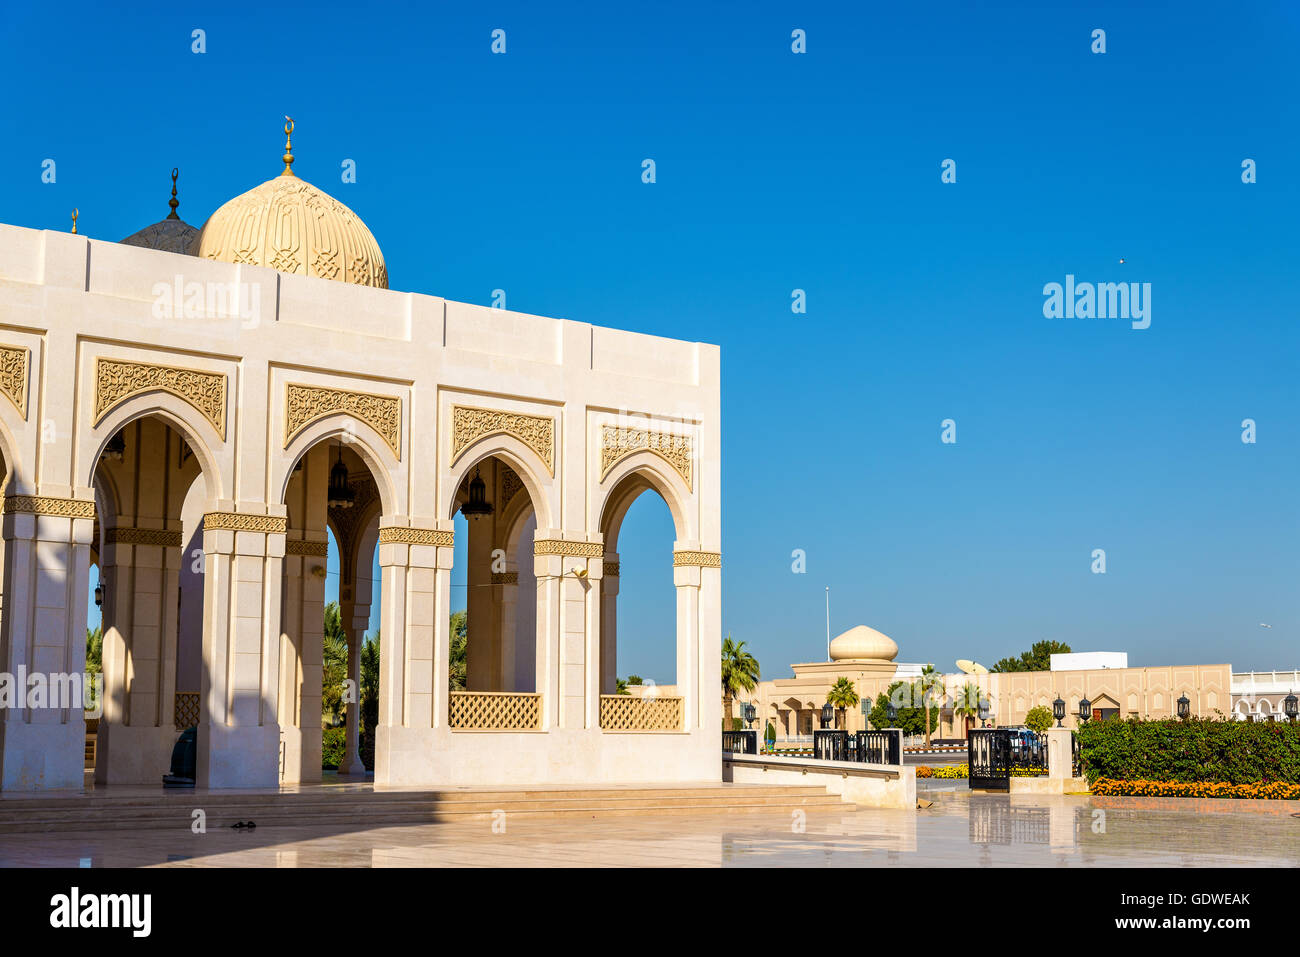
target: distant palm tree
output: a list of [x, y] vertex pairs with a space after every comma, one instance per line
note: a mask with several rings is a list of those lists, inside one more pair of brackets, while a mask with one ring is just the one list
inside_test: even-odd
[[827, 701], [842, 712], [857, 705], [860, 699], [852, 681], [846, 677], [840, 677], [827, 694]]
[[959, 693], [953, 707], [954, 715], [967, 718], [977, 718], [979, 713], [979, 703], [981, 695], [979, 687], [967, 681]]
[[757, 684], [760, 674], [759, 663], [751, 654], [745, 651], [745, 642], [734, 642], [729, 633], [722, 646], [721, 659], [721, 684], [723, 699], [724, 727], [727, 727], [731, 718], [731, 709], [733, 697], [744, 691], [753, 691]]
[[936, 687], [941, 687], [942, 677], [936, 670], [932, 664], [928, 664], [923, 667], [919, 684], [923, 699], [926, 717], [925, 722], [925, 744], [928, 749], [931, 744], [931, 693]]
[[628, 689], [628, 679], [618, 678], [616, 680], [616, 695], [630, 695], [630, 691]]

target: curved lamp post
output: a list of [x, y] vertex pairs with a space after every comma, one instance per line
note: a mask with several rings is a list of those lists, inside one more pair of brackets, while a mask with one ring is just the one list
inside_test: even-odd
[[1180, 719], [1187, 719], [1190, 714], [1190, 701], [1184, 693], [1177, 701], [1177, 714]]
[[1066, 713], [1066, 704], [1064, 700], [1058, 696], [1053, 703], [1053, 715], [1057, 721], [1057, 727], [1063, 727], [1062, 723]]

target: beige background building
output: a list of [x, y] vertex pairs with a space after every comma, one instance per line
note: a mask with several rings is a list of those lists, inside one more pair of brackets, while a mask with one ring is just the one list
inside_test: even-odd
[[[941, 689], [934, 697], [940, 720], [931, 738], [964, 739], [969, 728], [982, 726], [978, 718], [956, 713], [953, 706], [969, 683], [990, 701], [990, 726], [1021, 726], [1029, 709], [1041, 705], [1050, 709], [1058, 695], [1067, 703], [1066, 727], [1076, 727], [1079, 701], [1086, 696], [1092, 703], [1094, 717], [1157, 718], [1176, 716], [1176, 699], [1186, 694], [1193, 715], [1228, 714], [1232, 704], [1232, 668], [1225, 664], [1134, 668], [1116, 668], [985, 674], [948, 673], [940, 675]], [[733, 717], [740, 717], [744, 702], [754, 702], [761, 720], [754, 721], [761, 735], [768, 721], [775, 726], [778, 741], [806, 736], [821, 727], [820, 712], [830, 689], [842, 676], [851, 680], [860, 698], [869, 694], [874, 701], [895, 681], [913, 682], [921, 675], [922, 664], [894, 663], [899, 649], [891, 638], [861, 624], [835, 638], [830, 645], [831, 661], [792, 664], [793, 677], [761, 681], [752, 694], [742, 694], [733, 707]], [[867, 728], [866, 718], [859, 707], [837, 716], [837, 723], [851, 732]]]

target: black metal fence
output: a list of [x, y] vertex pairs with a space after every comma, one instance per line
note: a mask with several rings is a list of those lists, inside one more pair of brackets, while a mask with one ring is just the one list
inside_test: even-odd
[[849, 760], [848, 734], [844, 731], [834, 730], [819, 730], [814, 732], [813, 757], [820, 760]]
[[1046, 773], [1048, 768], [1048, 739], [1046, 733], [1039, 733], [1017, 730], [1008, 731], [1010, 735], [1009, 757], [1011, 769], [1028, 772]]
[[892, 732], [878, 731], [858, 731], [855, 736], [855, 758], [858, 762], [893, 765], [901, 765], [900, 735]]
[[1011, 731], [1004, 729], [973, 729], [968, 736], [968, 784], [971, 789], [984, 790], [1009, 791], [1011, 763]]
[[722, 752], [728, 753], [751, 754], [755, 756], [758, 752], [756, 730], [741, 730], [737, 731], [722, 731]]

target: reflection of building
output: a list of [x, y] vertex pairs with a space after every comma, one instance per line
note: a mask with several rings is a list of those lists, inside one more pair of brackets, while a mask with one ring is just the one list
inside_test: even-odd
[[[1057, 696], [1066, 702], [1066, 727], [1076, 727], [1079, 702], [1086, 697], [1091, 701], [1095, 718], [1164, 718], [1177, 716], [1177, 699], [1186, 694], [1192, 715], [1227, 714], [1235, 688], [1229, 664], [1129, 668], [1125, 653], [1096, 652], [1053, 656], [1052, 671], [942, 675], [934, 700], [939, 710], [939, 722], [931, 737], [943, 739], [964, 738], [968, 730], [981, 724], [975, 715], [962, 714], [954, 705], [963, 699], [963, 690], [969, 685], [990, 702], [991, 726], [1021, 726], [1029, 709], [1042, 705], [1050, 711]], [[899, 646], [881, 632], [860, 625], [840, 635], [830, 644], [831, 661], [793, 664], [794, 677], [762, 681], [752, 694], [741, 695], [732, 714], [740, 717], [742, 704], [752, 700], [759, 713], [755, 726], [761, 733], [770, 721], [779, 739], [808, 735], [821, 727], [820, 713], [829, 691], [841, 677], [850, 679], [860, 697], [878, 698], [894, 681], [912, 682], [921, 675], [922, 664], [895, 664]], [[852, 732], [867, 727], [861, 706], [836, 716], [836, 724]], [[1283, 690], [1270, 706], [1280, 712]], [[1283, 672], [1273, 684], [1291, 679]]]
[[[78, 674], [84, 667], [90, 566], [99, 565], [102, 583], [104, 707], [94, 773], [101, 784], [159, 784], [179, 729], [197, 722], [198, 786], [260, 787], [321, 778], [322, 614], [330, 537], [338, 544], [341, 613], [356, 682], [359, 635], [371, 617], [372, 567], [377, 563], [381, 642], [375, 782], [409, 785], [718, 781], [721, 585], [719, 349], [710, 347], [393, 290], [376, 238], [353, 211], [295, 174], [287, 142], [282, 173], [222, 205], [198, 230], [171, 214], [120, 243], [0, 224], [0, 475], [4, 475], [0, 673]], [[652, 703], [614, 696], [618, 530], [632, 500], [647, 491], [666, 500], [676, 535], [661, 550], [676, 587], [678, 694]], [[82, 788], [85, 747], [83, 704], [76, 699], [56, 707], [9, 709], [0, 715], [0, 789]], [[472, 608], [466, 691], [449, 690], [449, 594], [455, 539], [464, 534]], [[438, 239], [413, 238], [416, 252], [452, 243], [456, 224], [435, 224]], [[357, 707], [348, 707], [348, 748], [355, 739]], [[475, 516], [458, 533], [456, 513]]]

